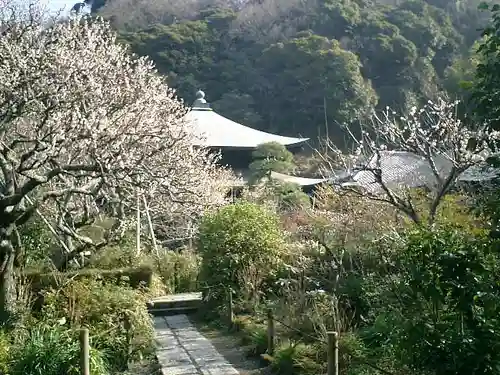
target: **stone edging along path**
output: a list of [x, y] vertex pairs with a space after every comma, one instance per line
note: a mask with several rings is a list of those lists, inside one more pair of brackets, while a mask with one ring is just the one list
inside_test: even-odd
[[192, 324], [186, 315], [172, 315], [174, 316], [156, 317], [154, 319], [156, 350], [157, 356], [161, 369], [163, 375], [239, 375], [239, 373], [216, 349], [209, 340], [202, 335]]

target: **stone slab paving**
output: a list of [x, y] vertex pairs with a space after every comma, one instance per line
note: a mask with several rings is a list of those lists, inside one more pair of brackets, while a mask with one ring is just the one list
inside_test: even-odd
[[195, 292], [191, 293], [183, 293], [175, 294], [164, 296], [154, 298], [150, 300], [151, 303], [166, 302], [171, 302], [192, 301], [201, 301], [202, 299], [202, 293], [200, 292]]
[[154, 317], [155, 337], [157, 349], [157, 356], [164, 375], [239, 375], [238, 371], [218, 352], [208, 339], [203, 336], [191, 323], [186, 315], [175, 315], [164, 317]]

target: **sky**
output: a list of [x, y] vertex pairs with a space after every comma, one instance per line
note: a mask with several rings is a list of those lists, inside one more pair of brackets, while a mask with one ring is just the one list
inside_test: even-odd
[[79, 0], [42, 0], [41, 2], [46, 3], [51, 13], [52, 12], [56, 12], [63, 8], [64, 8], [64, 13], [68, 12], [72, 8], [75, 3], [79, 2]]
[[[27, 10], [27, 5], [34, 4], [39, 9], [52, 15], [57, 15], [61, 11], [60, 15], [64, 17], [69, 15], [71, 8], [77, 3], [83, 2], [85, 0], [8, 0], [8, 4], [19, 5], [23, 10]], [[88, 6], [86, 9], [83, 9], [83, 13], [89, 13], [90, 10]], [[2, 0], [0, 0], [0, 4], [2, 4]]]
[[47, 5], [48, 9], [51, 13], [54, 12], [54, 13], [59, 11], [59, 10], [63, 9], [63, 14], [67, 14], [74, 5], [79, 2], [83, 2], [83, 0], [40, 0], [40, 2]]

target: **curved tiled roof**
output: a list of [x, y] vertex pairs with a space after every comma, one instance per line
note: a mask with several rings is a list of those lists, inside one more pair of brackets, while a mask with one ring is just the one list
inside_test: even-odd
[[[374, 155], [366, 165], [364, 170], [360, 170], [352, 176], [353, 181], [367, 190], [374, 192], [380, 191], [381, 187], [376, 181], [374, 174], [370, 169], [376, 168], [380, 168], [383, 182], [391, 189], [404, 187], [408, 188], [421, 187], [426, 186], [431, 188], [436, 185], [437, 181], [435, 176], [428, 161], [423, 157], [410, 152], [402, 151], [386, 151], [380, 153], [379, 159]], [[458, 181], [481, 181], [491, 179], [498, 175], [498, 170], [491, 168], [483, 168], [479, 164], [468, 169], [458, 177]], [[439, 175], [445, 177], [450, 173], [452, 166], [451, 161], [441, 156], [435, 156], [433, 160]]]
[[192, 110], [186, 115], [186, 119], [192, 128], [196, 139], [195, 145], [199, 146], [223, 148], [253, 149], [262, 143], [276, 142], [286, 146], [301, 145], [309, 139], [307, 138], [296, 138], [277, 135], [261, 131], [242, 125], [216, 113], [210, 107], [204, 98], [206, 94], [201, 90], [196, 93], [197, 98], [193, 104]]
[[190, 122], [194, 132], [197, 137], [197, 146], [229, 148], [233, 148], [252, 149], [263, 143], [276, 142], [286, 146], [298, 145], [306, 142], [309, 138], [296, 138], [277, 135], [261, 131], [242, 125], [220, 115], [208, 108], [194, 108], [187, 114], [186, 119]]

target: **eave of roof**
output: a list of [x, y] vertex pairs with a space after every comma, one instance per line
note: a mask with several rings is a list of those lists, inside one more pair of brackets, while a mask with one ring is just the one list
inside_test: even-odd
[[312, 178], [308, 178], [293, 176], [272, 171], [271, 170], [270, 177], [273, 179], [288, 183], [293, 183], [300, 186], [310, 186], [317, 185], [319, 184], [328, 182], [330, 180], [327, 178], [316, 179]]

